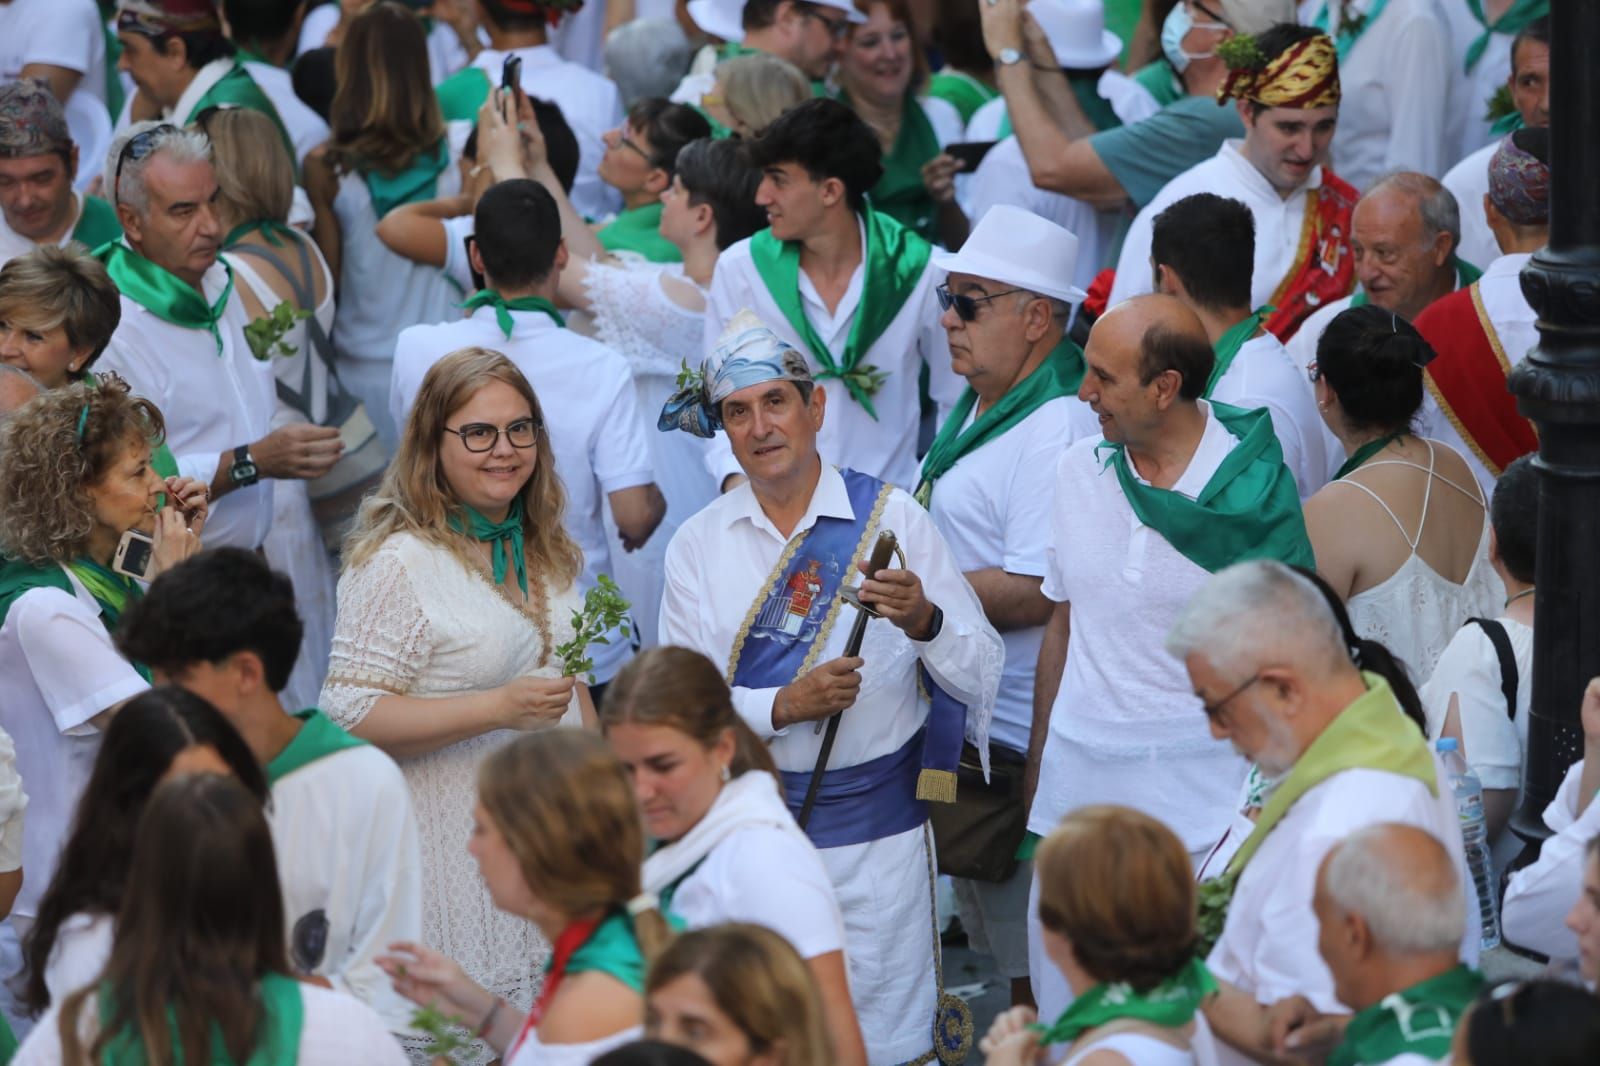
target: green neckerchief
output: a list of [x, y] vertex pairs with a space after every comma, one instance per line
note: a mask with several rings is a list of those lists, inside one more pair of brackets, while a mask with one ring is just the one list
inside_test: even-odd
[[459, 305], [469, 313], [479, 308], [489, 306], [494, 308], [497, 324], [509, 340], [515, 327], [510, 311], [542, 312], [555, 322], [558, 327], [565, 328], [564, 318], [550, 301], [538, 296], [525, 296], [508, 300], [493, 289], [481, 289]]
[[[1341, 23], [1334, 37], [1338, 59], [1343, 62], [1351, 48], [1362, 35], [1379, 17], [1387, 4], [1387, 0], [1374, 0], [1367, 12], [1353, 19], [1345, 17], [1349, 14], [1349, 2], [1341, 6]], [[1318, 29], [1327, 33], [1329, 29], [1330, 0], [1325, 0], [1313, 24]]]
[[1335, 474], [1333, 480], [1340, 480], [1361, 467], [1370, 459], [1392, 443], [1404, 436], [1404, 432], [1396, 432], [1370, 441], [1364, 444], [1348, 457]]
[[15, 1055], [19, 1047], [19, 1043], [10, 1026], [3, 1016], [0, 1016], [0, 1063], [9, 1063]]
[[[1109, 102], [1099, 94], [1098, 84], [1100, 76], [1097, 72], [1093, 77], [1068, 77], [1069, 86], [1086, 118], [1094, 125], [1097, 132], [1119, 127], [1122, 123]], [[996, 136], [1001, 141], [1012, 135], [1014, 130], [1008, 110], [1002, 117]]]
[[1000, 400], [978, 415], [969, 428], [962, 429], [977, 400], [977, 394], [971, 387], [966, 388], [933, 442], [924, 460], [915, 498], [927, 509], [934, 484], [966, 454], [1009, 431], [1044, 404], [1058, 397], [1075, 395], [1085, 374], [1083, 351], [1065, 334], [1037, 369], [1012, 387]]
[[1514, 0], [1510, 6], [1493, 25], [1488, 24], [1483, 11], [1482, 0], [1466, 0], [1470, 12], [1484, 30], [1469, 46], [1465, 54], [1464, 70], [1470, 74], [1481, 58], [1494, 34], [1513, 36], [1532, 22], [1549, 14], [1550, 0]]
[[294, 737], [265, 767], [269, 787], [273, 786], [286, 776], [303, 767], [322, 758], [342, 751], [365, 746], [366, 742], [349, 734], [328, 718], [319, 709], [312, 708], [293, 715], [303, 723]]
[[970, 122], [974, 113], [986, 103], [998, 97], [1000, 92], [969, 74], [951, 67], [947, 68], [932, 76], [928, 85], [928, 95], [946, 101], [957, 109], [964, 123]]
[[886, 378], [884, 374], [862, 360], [915, 290], [931, 254], [931, 245], [906, 227], [870, 207], [861, 214], [864, 232], [862, 292], [843, 352], [836, 360], [805, 314], [799, 290], [800, 241], [780, 241], [766, 228], [751, 237], [751, 259], [774, 301], [821, 368], [817, 379], [839, 378], [849, 393], [875, 421], [877, 417], [871, 398]]
[[1490, 125], [1490, 134], [1497, 139], [1502, 139], [1507, 135], [1525, 127], [1520, 112], [1514, 110], [1501, 116]]
[[463, 504], [459, 507], [466, 520], [464, 524], [460, 515], [452, 514], [447, 521], [450, 528], [481, 542], [490, 543], [493, 579], [496, 586], [503, 585], [509, 568], [513, 568], [519, 586], [525, 597], [528, 591], [523, 526], [523, 501], [519, 496], [513, 498], [505, 519], [499, 522], [492, 521], [470, 506]]
[[164, 321], [183, 328], [208, 331], [214, 340], [218, 357], [224, 356], [224, 344], [219, 324], [235, 286], [232, 271], [224, 261], [218, 261], [225, 271], [226, 282], [222, 292], [214, 303], [208, 305], [202, 293], [162, 267], [135, 252], [121, 241], [100, 247], [96, 254], [105, 264], [108, 274], [120, 292]]
[[596, 235], [603, 247], [613, 251], [632, 251], [652, 262], [673, 263], [681, 261], [681, 253], [677, 247], [659, 233], [659, 226], [664, 206], [658, 201], [644, 206], [620, 211], [614, 219], [599, 230]]
[[1177, 102], [1187, 95], [1182, 83], [1171, 64], [1164, 57], [1149, 63], [1134, 73], [1133, 79], [1146, 89], [1162, 108]]
[[1326, 1061], [1327, 1066], [1379, 1066], [1407, 1053], [1432, 1061], [1448, 1058], [1453, 1035], [1461, 1016], [1482, 992], [1485, 983], [1482, 975], [1462, 964], [1385, 998], [1355, 1014], [1346, 1027], [1342, 1041]]
[[[596, 928], [589, 938], [572, 953], [564, 970], [567, 975], [583, 972], [599, 972], [607, 974], [639, 993], [643, 993], [646, 967], [631, 919], [625, 911], [619, 908], [608, 915]], [[547, 974], [554, 954], [546, 963]]]
[[[304, 1020], [304, 1006], [298, 981], [284, 975], [268, 974], [259, 980], [260, 999], [263, 1015], [258, 1043], [244, 1063], [236, 1063], [223, 1044], [220, 1030], [213, 1026], [207, 1066], [293, 1066], [298, 1061], [299, 1047]], [[134, 1025], [117, 1033], [107, 1044], [102, 1060], [103, 1066], [146, 1066], [150, 1059]], [[115, 1014], [110, 984], [102, 981], [98, 1001], [101, 1024], [108, 1024]], [[184, 1066], [184, 1059], [179, 1045], [175, 1013], [168, 1007], [168, 1025], [172, 1048], [171, 1066]]]
[[[0, 557], [0, 624], [5, 620], [11, 606], [26, 592], [42, 588], [53, 588], [75, 597], [76, 591], [67, 573], [69, 568], [94, 599], [100, 610], [100, 619], [108, 633], [114, 633], [123, 611], [130, 600], [138, 600], [142, 595], [142, 589], [131, 579], [117, 574], [89, 560], [77, 560], [69, 564], [50, 563], [43, 566], [34, 566], [25, 562]], [[148, 682], [152, 679], [149, 669], [140, 663], [130, 663], [134, 670]]]
[[1207, 571], [1214, 572], [1234, 563], [1257, 558], [1275, 559], [1289, 565], [1314, 567], [1315, 560], [1305, 528], [1298, 493], [1265, 409], [1244, 410], [1211, 400], [1211, 414], [1238, 440], [1196, 499], [1140, 481], [1134, 475], [1123, 444], [1104, 442], [1095, 448], [1111, 452], [1106, 462], [1113, 466], [1131, 508], [1142, 523], [1156, 530], [1180, 553]]
[[1218, 989], [1217, 982], [1200, 959], [1194, 956], [1175, 974], [1148, 990], [1140, 993], [1125, 982], [1096, 985], [1078, 995], [1052, 1025], [1036, 1024], [1030, 1027], [1041, 1034], [1040, 1045], [1070, 1043], [1082, 1033], [1119, 1019], [1132, 1018], [1165, 1028], [1176, 1028], [1190, 1023], [1205, 999]]
[[121, 42], [112, 28], [113, 18], [108, 17], [100, 19], [105, 43], [105, 101], [109, 116], [114, 124], [120, 115], [125, 99], [125, 94], [118, 67], [123, 50]]
[[[929, 241], [937, 240], [938, 209], [922, 180], [921, 168], [941, 152], [937, 134], [914, 94], [907, 92], [903, 102], [900, 127], [891, 150], [882, 156], [882, 175], [869, 192], [869, 199], [874, 210], [894, 219]], [[840, 92], [840, 100], [848, 106], [850, 101], [847, 93]]]
[[384, 174], [375, 168], [364, 171], [362, 175], [368, 189], [376, 216], [380, 220], [395, 208], [403, 204], [433, 199], [436, 195], [438, 178], [449, 164], [449, 150], [445, 139], [441, 139], [429, 153], [418, 153], [409, 167], [394, 174]]
[[[1469, 286], [1478, 280], [1482, 275], [1482, 271], [1471, 263], [1453, 254], [1450, 260], [1456, 275], [1458, 290]], [[1369, 297], [1365, 290], [1361, 289], [1354, 294], [1351, 301], [1350, 307], [1357, 307], [1366, 306], [1370, 301]]]
[[262, 218], [239, 223], [222, 240], [222, 249], [231, 249], [252, 233], [259, 233], [266, 242], [274, 247], [283, 247], [286, 238], [292, 242], [292, 228], [278, 219]]
[[1220, 336], [1214, 346], [1215, 357], [1214, 365], [1202, 395], [1209, 398], [1228, 370], [1244, 344], [1260, 330], [1266, 318], [1276, 310], [1273, 306], [1264, 306], [1255, 310], [1251, 315], [1232, 326]]
[[493, 87], [487, 72], [477, 66], [469, 66], [448, 77], [436, 87], [435, 92], [445, 121], [475, 121], [479, 111]]
[[298, 160], [293, 141], [270, 99], [236, 58], [228, 72], [200, 97], [183, 121], [185, 125], [194, 123], [198, 115], [208, 107], [229, 105], [258, 111], [271, 118], [292, 161]]
[[272, 61], [255, 51], [240, 45], [236, 44], [236, 56], [241, 63], [256, 63], [267, 66], [283, 69], [283, 65]]
[[124, 233], [114, 208], [102, 198], [84, 194], [81, 213], [72, 233], [72, 238], [82, 244], [92, 252], [106, 244], [120, 239]]

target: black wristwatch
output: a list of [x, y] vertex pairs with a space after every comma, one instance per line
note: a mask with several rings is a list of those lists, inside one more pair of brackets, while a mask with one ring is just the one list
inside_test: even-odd
[[234, 449], [234, 460], [229, 469], [229, 480], [236, 489], [256, 484], [259, 479], [259, 473], [256, 465], [249, 455], [248, 445], [240, 445]]

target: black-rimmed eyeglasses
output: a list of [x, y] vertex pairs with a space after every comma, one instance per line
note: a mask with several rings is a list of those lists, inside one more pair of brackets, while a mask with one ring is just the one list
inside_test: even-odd
[[1257, 672], [1228, 694], [1215, 702], [1209, 703], [1202, 702], [1202, 708], [1208, 719], [1214, 719], [1222, 712], [1226, 705], [1262, 679], [1263, 675]]
[[954, 308], [958, 317], [965, 322], [975, 321], [979, 305], [1003, 296], [1026, 291], [1020, 288], [1013, 289], [977, 297], [952, 293], [945, 283], [936, 287], [936, 294], [941, 310], [948, 310]]
[[468, 452], [483, 453], [491, 451], [497, 445], [502, 432], [514, 448], [523, 449], [532, 448], [536, 443], [540, 424], [535, 418], [524, 418], [513, 422], [503, 428], [485, 423], [470, 423], [457, 428], [445, 427], [445, 432], [457, 435]]

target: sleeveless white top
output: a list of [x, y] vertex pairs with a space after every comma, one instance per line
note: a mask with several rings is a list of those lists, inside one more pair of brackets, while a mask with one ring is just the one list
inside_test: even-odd
[[1146, 1034], [1131, 1032], [1113, 1033], [1080, 1049], [1064, 1062], [1064, 1066], [1073, 1066], [1095, 1051], [1111, 1051], [1119, 1053], [1135, 1066], [1195, 1066], [1197, 1060], [1192, 1050], [1179, 1048]]

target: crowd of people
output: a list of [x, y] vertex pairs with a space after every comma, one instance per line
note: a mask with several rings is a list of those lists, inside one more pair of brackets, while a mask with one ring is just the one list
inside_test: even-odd
[[[1549, 0], [203, 0], [0, 0], [0, 1062], [814, 1066], [986, 1061], [1112, 1066], [1593, 1064], [1600, 1051], [1600, 677], [1583, 696], [1583, 747], [1546, 812], [1542, 848], [1512, 829], [1527, 761], [1537, 589], [1539, 440], [1506, 385], [1539, 336], [1518, 274], [1550, 236]], [[991, 963], [1009, 1008], [980, 1019], [947, 981], [942, 946], [958, 932]], [[1496, 983], [1517, 954], [1548, 965], [1543, 978]]]

